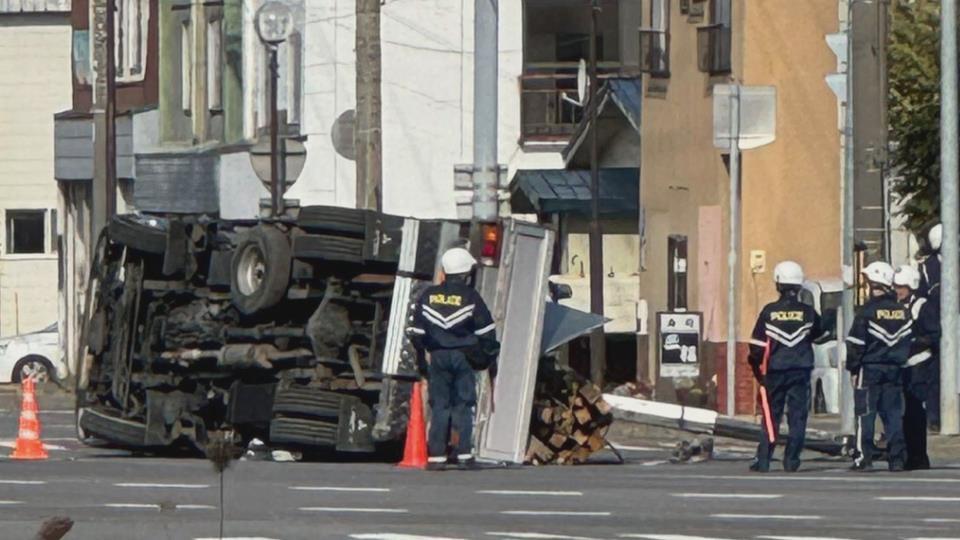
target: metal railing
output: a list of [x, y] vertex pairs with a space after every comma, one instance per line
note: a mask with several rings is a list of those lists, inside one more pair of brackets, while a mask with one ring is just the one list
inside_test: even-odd
[[698, 66], [700, 71], [713, 75], [731, 73], [731, 27], [720, 24], [715, 24], [697, 28], [698, 56]]
[[640, 71], [656, 77], [668, 77], [670, 72], [669, 51], [670, 33], [664, 29], [646, 29], [642, 28], [639, 30], [640, 38]]
[[[523, 141], [549, 141], [562, 142], [568, 140], [583, 117], [583, 107], [578, 102], [577, 77], [578, 63], [568, 62], [550, 62], [548, 63], [530, 63], [525, 66], [524, 74], [520, 76], [521, 104], [521, 137]], [[600, 62], [598, 66], [599, 77], [604, 78], [619, 73], [622, 64], [616, 62]]]

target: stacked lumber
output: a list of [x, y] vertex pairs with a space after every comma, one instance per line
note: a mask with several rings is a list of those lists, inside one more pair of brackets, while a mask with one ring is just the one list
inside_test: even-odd
[[571, 464], [584, 463], [590, 455], [604, 448], [608, 429], [613, 420], [611, 407], [603, 398], [601, 389], [568, 368], [562, 367], [548, 359], [543, 362], [539, 370], [526, 457], [526, 462], [534, 465], [553, 464]]

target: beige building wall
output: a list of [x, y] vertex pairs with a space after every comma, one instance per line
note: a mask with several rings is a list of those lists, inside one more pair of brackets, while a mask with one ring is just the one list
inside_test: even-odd
[[[58, 313], [57, 290], [58, 286], [56, 240], [51, 233], [58, 200], [58, 191], [53, 172], [54, 162], [53, 114], [71, 107], [71, 31], [68, 14], [41, 14], [3, 15], [0, 19], [0, 88], [0, 178], [0, 336], [35, 331], [56, 322]], [[8, 232], [11, 210], [42, 210], [44, 218], [43, 253], [20, 254], [12, 253]]]
[[[742, 213], [738, 342], [745, 342], [760, 307], [776, 298], [771, 273], [776, 262], [789, 258], [799, 261], [813, 278], [838, 276], [840, 265], [839, 230], [841, 157], [837, 124], [837, 101], [823, 80], [825, 75], [835, 70], [836, 62], [823, 37], [837, 30], [837, 0], [733, 0], [732, 75], [712, 77], [697, 70], [697, 26], [709, 23], [709, 3], [706, 20], [695, 25], [671, 2], [669, 79], [644, 78], [641, 168], [641, 204], [646, 211], [640, 295], [648, 303], [649, 327], [648, 361], [652, 373], [657, 361], [656, 313], [667, 308], [667, 248], [669, 235], [685, 235], [688, 239], [688, 309], [703, 312], [705, 341], [719, 343], [726, 341], [729, 175], [723, 154], [712, 146], [712, 86], [736, 81], [748, 85], [774, 85], [777, 89], [777, 141], [766, 147], [742, 152]], [[766, 272], [755, 274], [750, 271], [749, 257], [752, 249], [766, 252]], [[716, 359], [708, 348], [703, 367], [709, 376], [716, 368]], [[644, 18], [649, 18], [650, 0], [644, 0]]]
[[769, 146], [745, 152], [742, 190], [743, 232], [741, 261], [747, 261], [751, 250], [766, 251], [767, 272], [753, 275], [748, 263], [740, 265], [742, 282], [740, 338], [746, 339], [761, 306], [777, 297], [771, 275], [773, 267], [779, 260], [790, 259], [800, 262], [809, 278], [840, 278], [840, 180], [842, 161], [839, 132], [837, 128], [837, 100], [824, 81], [824, 76], [836, 69], [836, 58], [826, 45], [824, 35], [838, 31], [837, 0], [765, 0], [761, 2], [743, 2], [745, 19], [743, 43], [743, 83], [751, 85], [774, 85], [777, 89], [777, 140]]

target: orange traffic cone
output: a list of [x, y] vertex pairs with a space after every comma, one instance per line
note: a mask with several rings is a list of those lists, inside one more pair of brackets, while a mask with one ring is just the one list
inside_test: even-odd
[[40, 439], [40, 422], [38, 416], [38, 407], [35, 395], [35, 388], [33, 379], [29, 377], [23, 381], [23, 394], [19, 427], [19, 432], [15, 448], [11, 456], [12, 459], [35, 460], [47, 459], [47, 454]]
[[421, 387], [421, 383], [417, 381], [414, 385], [410, 406], [410, 415], [408, 423], [403, 460], [399, 463], [397, 467], [424, 469], [427, 464], [426, 430], [424, 418]]

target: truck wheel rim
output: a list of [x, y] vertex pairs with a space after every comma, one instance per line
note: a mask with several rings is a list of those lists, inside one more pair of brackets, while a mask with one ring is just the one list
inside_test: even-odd
[[33, 362], [33, 361], [25, 364], [21, 369], [21, 380], [32, 379], [37, 383], [46, 383], [49, 379], [49, 373], [45, 365], [40, 362]]
[[243, 253], [237, 269], [238, 287], [241, 294], [248, 296], [256, 293], [260, 288], [263, 282], [266, 272], [266, 262], [263, 252], [256, 246], [249, 246]]

